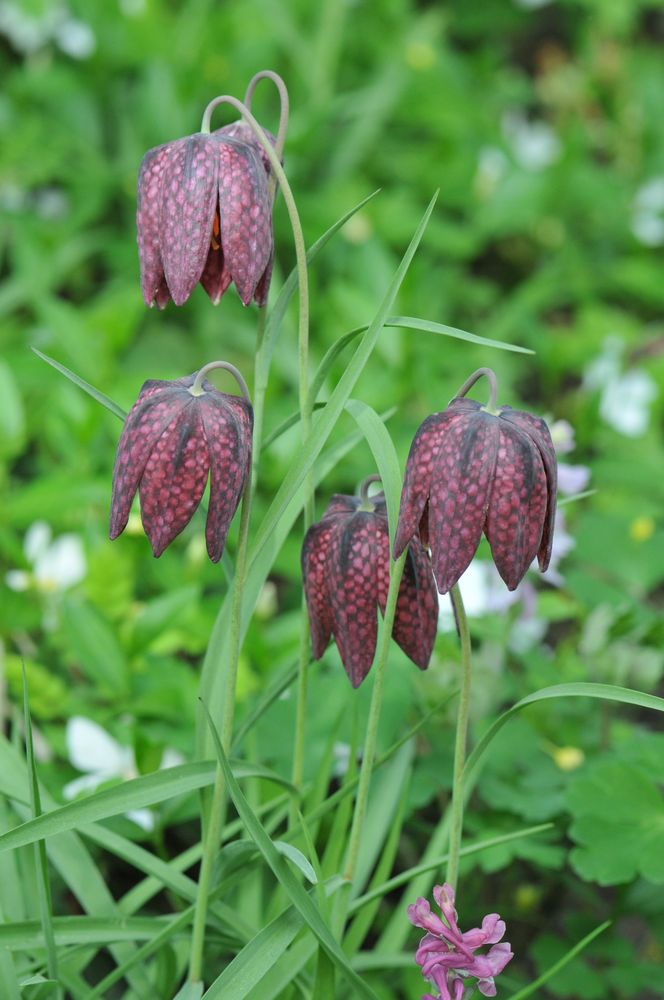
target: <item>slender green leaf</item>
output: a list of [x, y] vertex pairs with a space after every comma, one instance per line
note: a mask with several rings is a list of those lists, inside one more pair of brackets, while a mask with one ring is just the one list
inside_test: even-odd
[[[293, 295], [298, 286], [298, 278], [297, 269], [295, 266], [284, 283], [276, 300], [270, 311], [266, 324], [262, 343], [258, 369], [256, 373], [256, 380], [266, 385], [272, 357], [278, 334], [284, 316]], [[380, 191], [374, 191], [347, 212], [330, 227], [306, 252], [306, 260], [309, 265], [329, 241], [347, 221], [377, 195]]]
[[[263, 441], [262, 450], [266, 449], [287, 431], [298, 423], [302, 417], [299, 411], [292, 414], [280, 424]], [[325, 403], [317, 403], [313, 406], [313, 410], [318, 410], [324, 407]]]
[[203, 995], [204, 984], [200, 982], [186, 982], [177, 994], [174, 1000], [200, 1000]]
[[612, 921], [608, 920], [597, 927], [569, 950], [566, 954], [535, 980], [511, 996], [508, 1000], [523, 1000], [530, 996], [570, 962], [594, 940], [607, 929], [611, 926]]
[[273, 843], [278, 852], [291, 861], [300, 871], [311, 884], [315, 885], [318, 881], [315, 871], [311, 864], [301, 851], [293, 845], [283, 841], [275, 841]]
[[422, 238], [437, 198], [437, 193], [432, 199], [392, 280], [374, 319], [364, 334], [354, 354], [326, 404], [315, 421], [307, 445], [303, 447], [287, 473], [260, 526], [253, 544], [252, 555], [259, 551], [271, 535], [285, 510], [309, 471], [333, 429], [346, 402], [372, 353], [387, 316]]
[[[449, 855], [445, 854], [408, 869], [402, 872], [380, 885], [373, 887], [363, 895], [355, 899], [350, 906], [349, 913], [355, 912], [374, 900], [384, 896], [418, 876], [441, 868], [448, 860]], [[460, 851], [461, 856], [467, 856], [478, 853], [486, 849], [552, 829], [553, 823], [545, 823], [531, 827], [479, 841], [473, 844], [463, 846]]]
[[616, 702], [657, 711], [664, 712], [664, 698], [617, 686], [611, 685], [579, 682], [557, 685], [545, 688], [526, 696], [499, 717], [482, 736], [466, 761], [463, 777], [464, 794], [469, 795], [477, 779], [482, 758], [486, 750], [496, 735], [511, 718], [525, 707], [547, 700], [569, 697], [585, 697]]
[[292, 685], [298, 674], [298, 661], [290, 665], [267, 687], [256, 701], [253, 708], [236, 732], [233, 739], [232, 746], [234, 750], [239, 747], [245, 735], [280, 696]]
[[[58, 982], [58, 963], [53, 926], [52, 900], [49, 870], [44, 840], [40, 839], [34, 844], [42, 932], [46, 949], [46, 961], [49, 979]], [[35, 762], [31, 719], [29, 707], [28, 689], [25, 666], [22, 668], [24, 726], [29, 782], [31, 810], [34, 821], [38, 822], [41, 812], [41, 800]], [[61, 992], [58, 984], [55, 995], [60, 996]]]
[[60, 363], [32, 346], [32, 351], [40, 358], [62, 374], [112, 413], [122, 421], [126, 419], [127, 413], [112, 400], [102, 392], [91, 385]]
[[376, 462], [386, 500], [390, 538], [392, 544], [396, 530], [402, 484], [399, 460], [390, 436], [383, 421], [373, 409], [362, 401], [351, 399], [345, 405], [346, 410], [353, 416], [365, 437]]
[[[526, 354], [536, 353], [528, 348], [482, 337], [453, 327], [414, 317], [390, 316], [385, 321], [385, 327], [418, 330], [437, 334], [473, 343], [481, 346]], [[343, 335], [328, 348], [311, 381], [309, 392], [309, 406], [315, 401], [335, 360], [347, 346], [368, 329], [366, 325], [354, 329]]]
[[[131, 780], [95, 793], [82, 799], [71, 802], [27, 822], [0, 836], [0, 851], [11, 849], [119, 814], [135, 809], [153, 805], [166, 800], [207, 786], [214, 782], [215, 766], [212, 761], [202, 761], [173, 767]], [[266, 778], [288, 788], [295, 795], [295, 790], [291, 784], [263, 766], [248, 765], [240, 762], [233, 765], [239, 778], [258, 777]]]
[[340, 969], [354, 990], [361, 996], [377, 1000], [374, 993], [351, 968], [346, 957], [323, 920], [316, 904], [302, 887], [285, 862], [261, 824], [249, 806], [233, 774], [212, 719], [208, 712], [207, 716], [220, 764], [223, 770], [229, 794], [247, 830], [266, 860], [274, 875], [303, 917], [308, 926], [332, 960]]

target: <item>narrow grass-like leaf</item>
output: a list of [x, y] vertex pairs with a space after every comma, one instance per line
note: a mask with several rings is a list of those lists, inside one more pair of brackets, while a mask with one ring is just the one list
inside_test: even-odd
[[508, 1000], [524, 1000], [535, 992], [562, 969], [601, 934], [612, 925], [612, 921], [607, 920], [596, 928], [577, 943], [563, 956], [540, 976], [521, 990], [511, 996]]
[[[664, 699], [633, 690], [611, 685], [578, 682], [547, 687], [529, 695], [514, 705], [497, 719], [483, 735], [467, 758], [463, 774], [464, 798], [469, 797], [478, 779], [485, 752], [493, 739], [513, 716], [530, 705], [548, 700], [569, 697], [585, 697], [616, 702], [641, 708], [664, 712]], [[394, 915], [384, 931], [377, 945], [379, 950], [387, 952], [397, 950], [403, 945], [407, 931]], [[439, 843], [445, 841], [448, 825], [444, 818], [430, 841], [440, 851]], [[415, 878], [403, 897], [414, 897], [420, 894], [421, 883]], [[405, 898], [401, 901], [405, 906]]]
[[404, 316], [388, 317], [385, 326], [428, 332], [461, 340], [485, 347], [530, 355], [536, 354], [533, 350], [506, 342], [483, 337], [460, 329], [416, 317]]
[[232, 744], [233, 751], [240, 746], [243, 738], [246, 734], [279, 697], [291, 686], [298, 674], [298, 661], [290, 665], [268, 685], [256, 702], [253, 708], [237, 729]]
[[[98, 945], [105, 946], [114, 941], [149, 940], [162, 928], [169, 918], [157, 917], [131, 917], [101, 918], [74, 916], [76, 917], [53, 917], [52, 922], [54, 940], [58, 946], [75, 945]], [[45, 937], [40, 922], [36, 920], [0, 925], [0, 945], [13, 950], [31, 950], [45, 947]]]
[[[485, 347], [532, 355], [536, 353], [530, 349], [500, 341], [482, 337], [453, 327], [414, 317], [389, 316], [385, 321], [384, 327], [419, 330], [458, 339]], [[369, 328], [366, 326], [361, 326], [344, 334], [328, 348], [311, 381], [309, 392], [309, 406], [314, 403], [334, 362], [344, 349]]]
[[252, 554], [258, 552], [270, 536], [284, 511], [302, 483], [335, 426], [343, 408], [369, 359], [403, 280], [422, 238], [437, 198], [437, 193], [432, 199], [394, 276], [372, 322], [364, 334], [354, 354], [325, 406], [319, 413], [307, 443], [301, 450], [287, 473], [260, 526], [253, 544]]
[[315, 885], [318, 881], [315, 871], [311, 864], [301, 851], [293, 845], [283, 841], [272, 841], [273, 844], [277, 851], [292, 862], [312, 885]]
[[[265, 328], [258, 371], [256, 373], [257, 380], [266, 384], [277, 336], [290, 301], [298, 285], [298, 277], [297, 268], [295, 266], [284, 283], [276, 300], [270, 311]], [[310, 264], [342, 226], [379, 193], [378, 189], [363, 199], [337, 220], [306, 252], [306, 263]]]
[[[44, 840], [40, 839], [34, 844], [42, 932], [46, 950], [46, 961], [49, 979], [58, 982], [58, 964], [53, 927], [52, 901], [49, 870]], [[38, 821], [41, 813], [41, 801], [34, 754], [31, 717], [29, 707], [28, 689], [25, 666], [22, 667], [24, 727], [30, 795], [31, 809], [34, 821]], [[61, 997], [61, 991], [58, 984], [56, 995]]]
[[[202, 761], [173, 767], [108, 788], [45, 813], [0, 836], [0, 851], [11, 849], [131, 810], [153, 805], [207, 786], [214, 782], [215, 766], [212, 761]], [[295, 790], [291, 784], [269, 769], [240, 762], [233, 765], [239, 778], [256, 776], [266, 778], [287, 788], [295, 795]]]
[[376, 462], [387, 504], [390, 543], [392, 547], [397, 524], [402, 484], [400, 466], [395, 448], [383, 421], [372, 408], [360, 400], [350, 399], [345, 405], [346, 410], [352, 415], [364, 435]]
[[207, 713], [208, 721], [220, 764], [223, 770], [229, 794], [248, 832], [261, 852], [276, 878], [302, 916], [310, 929], [332, 960], [339, 968], [357, 994], [372, 1000], [377, 1000], [374, 993], [351, 968], [346, 957], [323, 920], [318, 908], [312, 899], [302, 887], [276, 848], [260, 822], [250, 808], [233, 774], [225, 754], [211, 716]]
[[[385, 895], [420, 875], [428, 873], [442, 867], [448, 859], [448, 855], [444, 854], [429, 861], [410, 868], [402, 872], [380, 885], [373, 887], [364, 894], [353, 901], [349, 908], [349, 913], [354, 913], [369, 903]], [[547, 831], [553, 828], [553, 823], [545, 823], [462, 846], [460, 856], [469, 856], [499, 845]]]
[[[302, 417], [299, 411], [292, 414], [281, 423], [263, 440], [262, 449], [266, 449], [287, 431], [298, 423]], [[317, 403], [311, 408], [315, 411], [323, 408], [325, 403]]]
[[497, 719], [482, 736], [467, 759], [463, 774], [464, 794], [469, 795], [477, 779], [483, 755], [495, 736], [512, 717], [526, 707], [547, 700], [570, 697], [585, 697], [616, 702], [641, 708], [664, 712], [664, 698], [613, 685], [578, 682], [557, 685], [541, 689], [523, 698]]
[[126, 419], [127, 413], [110, 398], [57, 361], [42, 352], [33, 346], [31, 351], [62, 374], [112, 413], [122, 421]]
[[203, 995], [204, 985], [200, 982], [186, 982], [174, 998], [174, 1000], [201, 1000]]

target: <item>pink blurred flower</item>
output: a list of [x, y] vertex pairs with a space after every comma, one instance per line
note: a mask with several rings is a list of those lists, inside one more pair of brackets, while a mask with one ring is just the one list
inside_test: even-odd
[[[427, 932], [420, 942], [414, 959], [421, 967], [423, 977], [433, 983], [438, 990], [440, 1000], [463, 1000], [466, 978], [473, 977], [477, 979], [476, 988], [485, 996], [492, 997], [496, 995], [495, 976], [499, 974], [513, 957], [509, 942], [501, 942], [506, 929], [505, 922], [494, 912], [483, 917], [482, 926], [461, 933], [457, 921], [458, 917], [454, 905], [454, 891], [448, 883], [433, 888], [433, 895], [441, 910], [443, 919], [432, 913], [428, 901], [420, 897], [415, 904], [408, 907], [408, 917], [412, 924]], [[484, 945], [492, 945], [485, 954], [476, 954], [477, 950]], [[433, 994], [425, 994], [421, 1000], [439, 1000]]]

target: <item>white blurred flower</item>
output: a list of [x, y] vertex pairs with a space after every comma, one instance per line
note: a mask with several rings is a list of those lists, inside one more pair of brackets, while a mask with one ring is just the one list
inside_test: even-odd
[[573, 427], [568, 421], [561, 419], [553, 422], [549, 424], [549, 428], [554, 447], [558, 455], [566, 454], [574, 450], [575, 446], [575, 432]]
[[514, 0], [515, 4], [525, 9], [534, 10], [541, 8], [551, 3], [553, 0]]
[[39, 591], [48, 594], [67, 589], [79, 583], [85, 576], [87, 568], [82, 540], [76, 534], [64, 534], [53, 540], [51, 527], [45, 521], [38, 521], [33, 523], [27, 532], [24, 541], [24, 550], [27, 561], [32, 565], [32, 571], [10, 570], [5, 577], [7, 585], [15, 591], [24, 591], [33, 587]]
[[56, 43], [61, 50], [72, 58], [79, 60], [86, 59], [92, 55], [96, 47], [96, 39], [92, 28], [85, 22], [68, 16], [56, 28], [53, 36]]
[[631, 227], [632, 233], [638, 241], [647, 246], [654, 247], [664, 245], [664, 176], [658, 176], [648, 181], [637, 190], [633, 203]]
[[558, 159], [561, 151], [560, 141], [554, 130], [544, 121], [530, 121], [518, 113], [509, 112], [504, 115], [502, 123], [503, 133], [516, 161], [524, 170], [537, 172], [546, 168]]
[[584, 387], [593, 390], [601, 389], [600, 406], [600, 415], [604, 421], [620, 433], [629, 437], [641, 436], [647, 429], [650, 418], [650, 407], [658, 395], [657, 385], [648, 373], [640, 369], [632, 368], [623, 373], [621, 360], [624, 349], [624, 341], [612, 336], [605, 340], [602, 351], [589, 365], [584, 375]]
[[[139, 777], [133, 749], [120, 744], [102, 727], [90, 719], [75, 716], [68, 720], [66, 731], [66, 743], [69, 760], [73, 767], [83, 772], [82, 776], [68, 783], [63, 789], [64, 798], [70, 800], [84, 792], [95, 790], [100, 784], [113, 779], [128, 780]], [[128, 811], [125, 816], [149, 833], [154, 827], [154, 814], [149, 808]], [[183, 763], [184, 759], [176, 750], [167, 749], [163, 752], [160, 769], [165, 769]]]
[[475, 178], [475, 186], [479, 194], [485, 197], [489, 197], [506, 172], [508, 165], [508, 161], [504, 152], [496, 147], [489, 146], [481, 149], [479, 153]]
[[65, 54], [77, 59], [89, 58], [96, 46], [96, 39], [91, 27], [85, 22], [72, 17], [68, 9], [64, 4], [53, 2], [45, 5], [43, 13], [39, 15], [33, 15], [25, 9], [27, 5], [5, 0], [0, 1], [0, 33], [6, 37], [14, 49], [26, 55], [31, 55], [50, 42], [55, 43]]
[[583, 492], [587, 487], [589, 483], [591, 473], [588, 467], [581, 465], [573, 465], [566, 463], [558, 463], [558, 488], [559, 492], [567, 496], [571, 496]]
[[[520, 599], [520, 585], [515, 591], [509, 592], [493, 563], [474, 559], [459, 580], [459, 586], [467, 617], [481, 617], [487, 614], [503, 612]], [[449, 595], [439, 595], [438, 631], [443, 632], [455, 630], [455, 620]]]

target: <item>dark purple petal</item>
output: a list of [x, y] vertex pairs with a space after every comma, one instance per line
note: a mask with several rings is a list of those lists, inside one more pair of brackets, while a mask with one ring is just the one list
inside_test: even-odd
[[197, 398], [210, 460], [210, 495], [206, 526], [206, 540], [208, 554], [213, 563], [221, 558], [230, 524], [240, 501], [246, 480], [250, 472], [253, 416], [251, 405], [241, 398], [222, 393], [210, 386], [203, 395]]
[[[464, 414], [458, 420], [450, 421], [441, 437], [432, 478], [429, 505], [429, 535], [434, 573], [439, 592], [446, 593], [459, 579], [473, 558], [479, 543], [486, 518], [498, 447], [499, 429], [497, 418], [482, 411], [478, 403], [474, 411], [464, 407]], [[456, 399], [446, 412], [454, 412]]]
[[207, 260], [217, 204], [217, 182], [219, 170], [218, 142], [207, 135], [195, 134], [178, 143], [172, 144], [168, 150], [161, 180], [160, 225], [160, 246], [167, 284], [174, 302], [179, 306], [185, 302], [200, 279]]
[[393, 550], [393, 558], [398, 558], [404, 550], [411, 539], [418, 533], [429, 495], [432, 476], [442, 435], [446, 426], [449, 422], [445, 411], [431, 415], [421, 424], [413, 440], [407, 460], [398, 521]]
[[[268, 175], [271, 171], [271, 165], [267, 154], [255, 134], [252, 128], [246, 122], [239, 120], [214, 131], [214, 136], [222, 136], [240, 141], [252, 147], [261, 159], [265, 170]], [[276, 137], [266, 129], [262, 129], [263, 133], [273, 147], [276, 145]]]
[[128, 519], [132, 503], [151, 451], [155, 443], [171, 422], [175, 421], [191, 400], [190, 394], [173, 389], [174, 382], [158, 380], [148, 380], [142, 387], [137, 400], [127, 416], [118, 445], [113, 475], [113, 480], [109, 535], [112, 540], [123, 531]]
[[438, 594], [429, 557], [418, 538], [414, 538], [410, 544], [404, 567], [397, 603], [393, 631], [393, 637], [401, 648], [420, 669], [427, 669], [437, 633], [438, 609]]
[[548, 498], [546, 517], [539, 550], [537, 554], [540, 571], [545, 572], [548, 567], [551, 556], [557, 497], [557, 457], [549, 429], [545, 421], [530, 414], [506, 407], [501, 409], [500, 418], [516, 425], [531, 437], [540, 452], [547, 478]]
[[259, 307], [263, 307], [267, 304], [273, 267], [274, 253], [272, 249], [268, 263], [256, 287], [254, 299]]
[[218, 217], [215, 217], [210, 249], [200, 280], [203, 287], [209, 296], [213, 304], [217, 305], [232, 281], [230, 274], [224, 265], [224, 255], [215, 237], [214, 230]]
[[374, 516], [369, 512], [358, 511], [338, 530], [332, 534], [330, 541], [330, 557], [328, 585], [333, 616], [333, 631], [340, 656], [353, 686], [358, 687], [368, 673], [374, 658], [377, 634], [377, 579], [376, 574], [377, 552], [376, 528]]
[[201, 499], [208, 479], [209, 461], [207, 446], [203, 435], [197, 398], [190, 396], [191, 401], [169, 425], [153, 445], [140, 482], [141, 515], [144, 528], [151, 543], [154, 554], [157, 558], [189, 522]]
[[271, 206], [266, 175], [258, 156], [250, 146], [230, 140], [217, 141], [221, 242], [226, 266], [245, 305], [250, 302], [267, 267], [272, 253]]
[[510, 591], [517, 587], [535, 557], [540, 545], [547, 507], [547, 480], [539, 450], [528, 435], [506, 422], [502, 422], [495, 473], [491, 491], [485, 531], [490, 544], [495, 565]]
[[164, 271], [160, 249], [160, 199], [162, 176], [168, 153], [174, 144], [170, 143], [149, 150], [142, 160], [138, 180], [137, 211], [136, 215], [142, 294], [147, 305], [152, 306], [156, 298], [159, 307], [163, 308], [170, 297], [164, 281]]
[[323, 655], [332, 634], [333, 620], [327, 583], [328, 577], [328, 566], [329, 546], [331, 534], [340, 527], [335, 518], [328, 518], [310, 527], [305, 537], [301, 557], [302, 573], [310, 625], [313, 657], [317, 660]]

